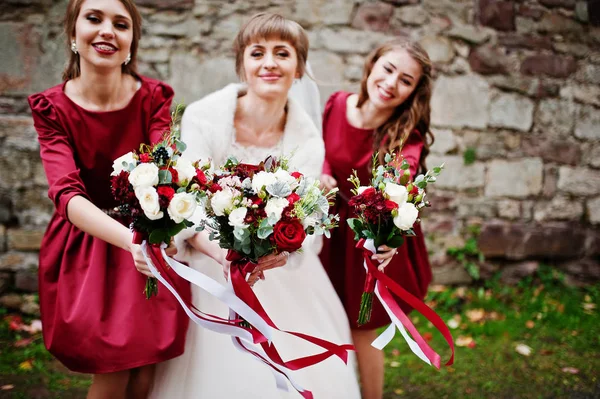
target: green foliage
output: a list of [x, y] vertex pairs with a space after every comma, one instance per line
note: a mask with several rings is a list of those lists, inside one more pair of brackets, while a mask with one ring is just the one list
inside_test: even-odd
[[464, 151], [463, 156], [464, 165], [469, 165], [474, 163], [476, 159], [476, 149], [471, 147], [469, 147]]
[[480, 280], [480, 265], [485, 260], [484, 256], [480, 251], [477, 244], [477, 239], [474, 237], [469, 237], [466, 241], [463, 247], [451, 247], [447, 249], [447, 254], [455, 258], [460, 263], [461, 263], [469, 275], [475, 280]]

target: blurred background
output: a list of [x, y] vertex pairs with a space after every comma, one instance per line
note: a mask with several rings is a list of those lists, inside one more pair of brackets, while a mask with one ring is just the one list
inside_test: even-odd
[[[335, 90], [357, 91], [365, 56], [378, 44], [397, 35], [407, 36], [421, 43], [435, 64], [435, 84], [432, 105], [432, 124], [436, 141], [427, 160], [428, 166], [447, 165], [430, 194], [432, 204], [423, 221], [435, 278], [428, 300], [449, 324], [459, 345], [455, 366], [436, 372], [417, 362], [399, 340], [387, 349], [386, 396], [391, 397], [600, 397], [600, 326], [597, 310], [600, 294], [600, 0], [388, 0], [384, 1], [350, 0], [138, 0], [144, 23], [139, 54], [139, 72], [170, 83], [176, 91], [175, 101], [187, 104], [236, 80], [231, 41], [245, 20], [258, 11], [277, 12], [300, 23], [310, 35], [309, 61], [320, 89], [322, 105]], [[0, 335], [0, 397], [83, 397], [88, 377], [68, 373], [44, 351], [37, 326], [37, 251], [52, 209], [26, 96], [58, 84], [68, 52], [62, 24], [66, 0], [1, 0], [0, 11], [0, 311], [4, 318]], [[433, 344], [442, 349], [440, 337], [430, 333]]]

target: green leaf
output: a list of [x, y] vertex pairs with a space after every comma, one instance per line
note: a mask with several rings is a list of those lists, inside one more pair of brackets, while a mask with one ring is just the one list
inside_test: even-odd
[[410, 164], [405, 160], [404, 159], [401, 165], [401, 168], [402, 170], [406, 170], [410, 168]]
[[175, 143], [177, 151], [181, 153], [182, 153], [186, 150], [187, 146], [183, 141], [181, 141], [177, 140]]
[[170, 171], [166, 170], [159, 170], [158, 174], [159, 178], [159, 184], [168, 184], [172, 183], [172, 177]]
[[475, 148], [470, 147], [465, 150], [463, 157], [464, 165], [469, 165], [474, 163], [476, 159], [476, 152]]
[[262, 240], [262, 239], [266, 239], [269, 235], [273, 233], [273, 227], [269, 226], [268, 227], [262, 228], [262, 227], [257, 230], [257, 237]]
[[149, 240], [150, 244], [158, 244], [162, 242], [169, 243], [170, 239], [170, 237], [165, 229], [156, 229], [151, 232], [149, 236]]
[[387, 240], [387, 246], [393, 248], [397, 248], [401, 246], [404, 242], [404, 238], [402, 235], [396, 234], [398, 235], [395, 235], [390, 239]]
[[173, 237], [183, 230], [186, 227], [184, 223], [182, 222], [183, 223], [176, 224], [168, 228], [168, 235], [171, 237]]

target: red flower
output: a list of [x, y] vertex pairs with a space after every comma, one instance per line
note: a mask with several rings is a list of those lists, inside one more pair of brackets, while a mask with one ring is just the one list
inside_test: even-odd
[[169, 170], [171, 174], [172, 178], [172, 182], [174, 183], [178, 183], [179, 182], [179, 178], [177, 170], [172, 167], [170, 167]]
[[274, 241], [279, 251], [284, 251], [293, 252], [297, 250], [301, 247], [303, 242], [306, 237], [306, 233], [299, 219], [296, 218], [291, 220], [281, 220], [275, 224], [273, 234]]
[[152, 161], [151, 155], [147, 153], [143, 153], [139, 155], [140, 162], [143, 163], [148, 163]]
[[222, 190], [222, 188], [219, 184], [215, 183], [211, 183], [208, 187], [208, 188], [211, 193], [215, 193]]
[[419, 188], [415, 185], [414, 185], [410, 192], [410, 194], [415, 195], [417, 195], [419, 191]]
[[157, 188], [157, 192], [160, 197], [164, 197], [168, 202], [167, 203], [172, 199], [175, 193], [175, 191], [172, 187], [168, 186], [160, 186]]
[[135, 195], [132, 187], [128, 180], [129, 173], [125, 171], [121, 171], [118, 175], [111, 177], [111, 191], [114, 199], [120, 203], [131, 203], [134, 198], [135, 200]]
[[261, 166], [241, 163], [235, 167], [234, 174], [239, 177], [242, 182], [245, 178], [249, 177], [251, 178], [255, 175], [254, 174], [264, 169]]
[[288, 201], [291, 206], [293, 204], [300, 200], [300, 196], [296, 193], [291, 193], [287, 198]]
[[300, 180], [301, 177], [303, 177], [303, 174], [299, 172], [296, 171], [291, 173], [291, 176], [298, 180]]
[[393, 210], [398, 208], [399, 206], [396, 202], [389, 200], [385, 200], [385, 202], [386, 210], [390, 212]]
[[196, 176], [200, 184], [205, 185], [207, 184], [208, 180], [203, 170], [201, 169], [197, 169], [196, 172]]

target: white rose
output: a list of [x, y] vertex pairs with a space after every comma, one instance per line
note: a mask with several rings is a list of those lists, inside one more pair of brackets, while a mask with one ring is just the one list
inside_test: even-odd
[[159, 181], [158, 173], [159, 171], [158, 167], [152, 163], [141, 163], [131, 172], [128, 178], [129, 181], [135, 189], [143, 187], [148, 187], [157, 185]]
[[359, 195], [363, 193], [366, 189], [371, 188], [368, 186], [360, 186], [357, 190], [357, 194]]
[[135, 190], [135, 194], [145, 215], [151, 220], [157, 220], [163, 218], [163, 213], [160, 209], [159, 198], [157, 191], [154, 187], [140, 187]]
[[298, 182], [297, 181], [294, 177], [290, 175], [288, 171], [282, 169], [278, 169], [274, 174], [276, 179], [280, 181], [284, 182], [291, 186], [297, 186]]
[[192, 164], [192, 162], [182, 157], [178, 158], [174, 167], [177, 172], [180, 182], [187, 181], [189, 182], [196, 174], [196, 170]]
[[194, 195], [189, 193], [182, 192], [180, 193], [176, 193], [171, 199], [167, 210], [170, 217], [175, 223], [181, 223], [185, 219], [189, 219], [193, 214], [195, 210], [197, 205], [196, 200]]
[[261, 171], [253, 176], [252, 183], [252, 188], [254, 192], [258, 194], [262, 188], [269, 185], [277, 180], [273, 173]]
[[244, 228], [248, 226], [244, 223], [247, 213], [247, 208], [243, 207], [242, 207], [234, 209], [230, 214], [229, 217], [229, 226]]
[[[118, 158], [113, 161], [113, 171], [110, 176], [115, 176], [119, 174], [123, 171], [128, 171], [128, 167], [130, 163], [131, 164], [135, 165], [137, 162], [135, 158], [134, 157], [134, 153], [132, 152], [128, 152], [130, 153], [125, 154]], [[123, 165], [124, 161], [128, 165], [126, 166]]]
[[274, 197], [269, 199], [265, 207], [265, 211], [268, 217], [274, 214], [276, 218], [276, 222], [280, 220], [283, 210], [289, 205], [289, 201], [284, 198]]
[[397, 215], [393, 219], [394, 223], [399, 229], [404, 231], [412, 228], [419, 214], [417, 209], [414, 204], [406, 202], [399, 206]]
[[233, 193], [231, 189], [226, 187], [222, 190], [218, 191], [214, 193], [210, 201], [211, 206], [215, 215], [220, 216], [224, 216], [227, 211], [230, 211], [233, 205]]
[[384, 190], [391, 200], [401, 206], [408, 200], [408, 193], [406, 187], [404, 186], [393, 183], [387, 183]]

